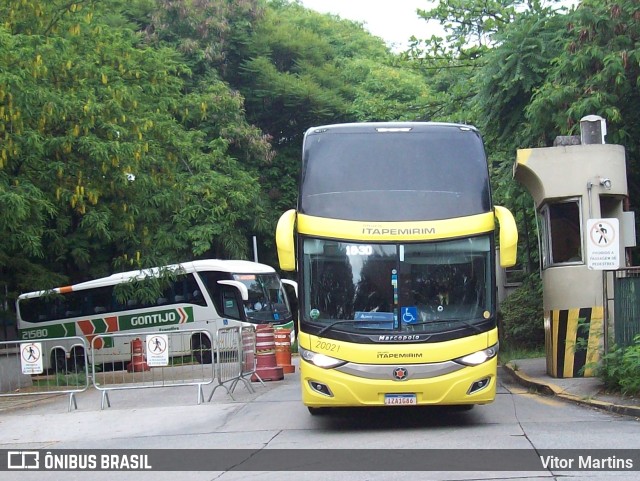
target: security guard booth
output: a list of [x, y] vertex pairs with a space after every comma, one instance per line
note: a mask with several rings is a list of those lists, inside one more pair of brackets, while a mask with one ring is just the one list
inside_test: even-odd
[[[524, 186], [533, 197], [539, 220], [540, 230], [546, 358], [547, 373], [553, 377], [564, 378], [594, 375], [594, 368], [606, 343], [605, 336], [603, 287], [606, 277], [603, 270], [613, 270], [625, 266], [625, 248], [635, 245], [634, 213], [624, 212], [623, 208], [627, 193], [625, 149], [619, 145], [604, 144], [605, 128], [604, 120], [596, 116], [588, 116], [581, 121], [581, 137], [559, 137], [551, 148], [518, 149], [513, 177]], [[612, 252], [618, 252], [620, 257], [600, 266], [593, 263], [590, 252], [593, 240], [611, 244]], [[598, 223], [593, 227], [595, 219], [607, 221]]]

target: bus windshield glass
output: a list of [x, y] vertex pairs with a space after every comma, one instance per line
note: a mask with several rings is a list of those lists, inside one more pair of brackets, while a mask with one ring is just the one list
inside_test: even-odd
[[486, 158], [481, 137], [476, 130], [462, 126], [440, 125], [426, 127], [407, 123], [410, 127], [390, 132], [375, 128], [375, 124], [337, 129], [321, 129], [307, 133], [304, 144], [302, 177], [298, 212], [313, 216], [356, 221], [421, 221], [453, 218], [489, 212], [491, 208], [489, 180]]
[[491, 254], [493, 241], [489, 234], [470, 238], [424, 243], [392, 244], [368, 243], [307, 238], [303, 242], [304, 281], [305, 291], [301, 299], [301, 322], [348, 332], [360, 332], [375, 330], [420, 333], [438, 333], [485, 321], [495, 316], [492, 291], [494, 267]]
[[289, 320], [292, 316], [286, 294], [282, 286], [278, 276], [275, 274], [233, 274], [233, 279], [241, 282], [247, 287], [248, 293], [248, 301], [244, 302], [247, 321], [257, 323]]

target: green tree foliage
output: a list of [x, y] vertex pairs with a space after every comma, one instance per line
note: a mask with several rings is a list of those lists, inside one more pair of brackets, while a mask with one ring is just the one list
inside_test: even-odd
[[472, 101], [478, 90], [476, 84], [478, 71], [486, 62], [484, 56], [494, 42], [493, 36], [515, 18], [515, 8], [525, 2], [512, 0], [486, 1], [449, 0], [439, 2], [430, 10], [418, 10], [418, 15], [426, 20], [437, 20], [447, 31], [445, 38], [434, 36], [423, 41], [416, 39], [408, 53], [408, 58], [414, 67], [424, 72], [425, 77], [433, 84], [438, 100], [438, 107], [432, 114], [430, 118], [434, 120], [450, 121], [477, 124], [482, 115], [477, 115]]
[[364, 58], [354, 60], [345, 65], [343, 72], [344, 77], [347, 82], [357, 85], [356, 95], [349, 109], [350, 114], [359, 121], [410, 120], [429, 120], [433, 97], [428, 85], [424, 81], [421, 75], [410, 70], [400, 69], [391, 65], [382, 65], [375, 59]]
[[264, 15], [255, 25], [255, 30], [247, 43], [238, 46], [240, 60], [235, 71], [229, 73], [227, 79], [242, 92], [246, 99], [246, 106], [249, 119], [272, 137], [277, 146], [292, 142], [299, 145], [304, 131], [310, 126], [355, 119], [349, 112], [350, 104], [356, 96], [356, 83], [346, 81], [343, 72], [353, 57], [377, 57], [383, 59], [389, 56], [389, 52], [381, 41], [370, 36], [357, 24], [309, 11], [297, 4], [281, 1], [270, 3]]
[[634, 344], [625, 348], [614, 347], [612, 351], [604, 355], [602, 362], [597, 370], [598, 374], [604, 382], [606, 387], [612, 391], [621, 392], [626, 395], [637, 396], [640, 392], [640, 335], [634, 339]]
[[493, 41], [492, 36], [511, 22], [516, 18], [516, 8], [526, 5], [530, 8], [536, 8], [540, 2], [521, 0], [485, 0], [479, 1], [457, 0], [440, 1], [431, 11], [419, 10], [420, 16], [427, 19], [432, 18], [438, 19], [440, 23], [447, 31], [447, 48], [462, 51], [475, 46], [490, 45]]
[[[355, 23], [313, 13], [289, 2], [198, 0], [75, 1], [4, 0], [0, 5], [3, 24], [0, 30], [0, 199], [7, 208], [0, 215], [0, 268], [11, 292], [54, 286], [110, 273], [115, 269], [149, 266], [203, 256], [248, 257], [250, 235], [263, 236], [262, 249], [273, 250], [273, 227], [281, 211], [295, 204], [301, 135], [309, 126], [320, 123], [362, 119], [419, 118], [425, 90], [414, 73], [385, 64], [381, 70], [373, 58], [386, 62], [391, 56], [381, 40], [373, 38]], [[406, 114], [403, 104], [410, 101], [414, 113]]]
[[[567, 21], [568, 37], [563, 51], [555, 60], [552, 67], [547, 73], [546, 81], [536, 93], [527, 109], [528, 117], [536, 122], [532, 127], [531, 135], [536, 136], [542, 141], [548, 143], [549, 138], [544, 135], [547, 129], [571, 129], [576, 133], [579, 119], [584, 115], [596, 112], [606, 118], [612, 127], [618, 126], [630, 116], [636, 115], [638, 102], [637, 82], [639, 57], [637, 47], [639, 31], [637, 20], [637, 1], [597, 1], [585, 0]], [[629, 121], [625, 128], [614, 128], [609, 135], [609, 141], [623, 144], [635, 133], [633, 123]]]
[[503, 301], [500, 307], [501, 331], [501, 340], [511, 349], [538, 349], [544, 345], [545, 338], [543, 320], [542, 291], [542, 284], [539, 276], [536, 272], [530, 276], [510, 295]]
[[640, 26], [637, 0], [584, 0], [567, 20], [568, 37], [563, 50], [554, 60], [546, 75], [545, 81], [535, 93], [526, 109], [528, 133], [532, 145], [548, 145], [559, 132], [578, 133], [580, 119], [585, 115], [598, 114], [607, 120], [607, 142], [624, 145], [627, 151], [627, 168], [632, 206], [637, 210], [640, 193], [638, 160], [640, 154], [637, 140], [640, 136], [640, 92], [638, 88], [640, 68]]
[[257, 17], [252, 31], [242, 31], [234, 36], [226, 53], [227, 62], [221, 72], [224, 78], [244, 96], [248, 120], [269, 135], [277, 155], [269, 168], [258, 168], [260, 182], [277, 215], [295, 206], [303, 134], [309, 127], [329, 123], [363, 120], [415, 120], [424, 118], [430, 101], [429, 88], [420, 75], [394, 63], [394, 58], [381, 40], [366, 33], [360, 24], [330, 15], [322, 15], [305, 9], [296, 2], [270, 1]]
[[535, 12], [524, 12], [494, 36], [498, 45], [488, 51], [483, 58], [484, 62], [479, 74], [479, 87], [476, 98], [478, 109], [482, 114], [479, 126], [487, 137], [502, 148], [508, 148], [528, 141], [524, 127], [526, 121], [525, 110], [535, 92], [547, 80], [547, 73], [555, 58], [561, 54], [566, 35], [565, 30], [566, 18], [561, 15], [550, 15], [549, 9]]
[[546, 80], [547, 73], [555, 58], [561, 54], [566, 37], [566, 16], [554, 13], [551, 8], [539, 8], [523, 11], [508, 24], [504, 24], [491, 36], [495, 44], [483, 57], [483, 65], [477, 72], [478, 90], [474, 98], [475, 110], [480, 113], [477, 121], [490, 151], [492, 171], [492, 181], [495, 202], [509, 207], [516, 217], [520, 235], [520, 264], [528, 271], [536, 270], [538, 257], [537, 253], [536, 224], [532, 201], [529, 194], [512, 179], [512, 167], [515, 149], [529, 146], [530, 139], [527, 134], [525, 110], [535, 92]]
[[258, 165], [273, 156], [262, 132], [245, 123], [242, 98], [213, 75], [195, 80], [183, 54], [169, 45], [152, 45], [145, 34], [133, 30], [135, 16], [148, 20], [148, 2], [127, 5], [128, 11], [118, 11], [119, 2], [47, 2], [29, 1], [4, 1], [0, 6], [0, 15], [5, 20], [0, 29], [0, 200], [5, 207], [0, 214], [0, 268], [11, 292], [43, 288], [111, 273], [114, 268], [127, 269], [204, 256], [247, 257], [250, 232], [271, 232], [264, 218], [265, 207], [257, 177], [238, 165], [243, 156]]
[[[638, 153], [638, 72], [640, 65], [636, 0], [584, 0], [574, 11], [562, 11], [555, 2], [512, 0], [442, 1], [419, 14], [447, 27], [447, 38], [415, 39], [412, 50], [393, 55], [380, 39], [370, 36], [358, 23], [309, 11], [293, 0], [65, 0], [0, 0], [0, 254], [0, 277], [11, 292], [44, 288], [134, 267], [172, 263], [196, 257], [249, 257], [251, 235], [258, 235], [261, 259], [275, 264], [273, 230], [279, 214], [295, 205], [302, 137], [308, 127], [325, 123], [365, 120], [431, 120], [477, 124], [485, 138], [496, 203], [509, 207], [516, 215], [521, 237], [521, 263], [533, 271], [537, 263], [534, 210], [530, 198], [513, 182], [511, 170], [517, 148], [551, 145], [554, 136], [576, 133], [578, 120], [585, 114], [600, 114], [608, 120], [608, 140], [626, 146], [631, 203], [635, 206], [640, 192]], [[534, 285], [527, 284], [532, 302], [540, 296]], [[524, 314], [508, 304], [504, 316]]]

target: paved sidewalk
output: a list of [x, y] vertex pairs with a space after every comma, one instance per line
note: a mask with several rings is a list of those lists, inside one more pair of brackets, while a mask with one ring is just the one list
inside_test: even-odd
[[533, 359], [512, 360], [504, 366], [504, 370], [524, 386], [534, 388], [544, 394], [551, 395], [573, 402], [586, 405], [611, 412], [640, 418], [640, 398], [606, 393], [602, 381], [595, 377], [555, 378], [546, 373], [546, 358], [535, 358]]

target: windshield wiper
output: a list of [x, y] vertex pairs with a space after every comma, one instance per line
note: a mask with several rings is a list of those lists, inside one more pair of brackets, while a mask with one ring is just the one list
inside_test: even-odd
[[357, 321], [351, 320], [339, 320], [331, 323], [320, 330], [317, 334], [318, 336], [321, 335], [333, 327], [333, 326], [341, 324], [348, 324], [348, 323], [352, 324], [356, 322]]
[[476, 325], [468, 321], [460, 319], [438, 319], [434, 320], [428, 321], [423, 321], [415, 323], [407, 324], [408, 326], [427, 325], [431, 324], [454, 323], [459, 322], [475, 330], [480, 333], [485, 332]]

